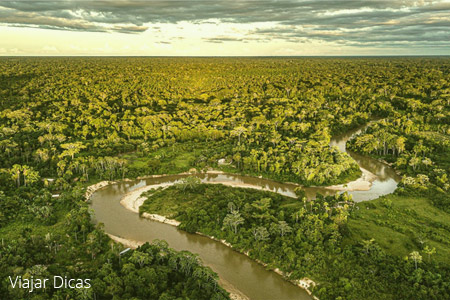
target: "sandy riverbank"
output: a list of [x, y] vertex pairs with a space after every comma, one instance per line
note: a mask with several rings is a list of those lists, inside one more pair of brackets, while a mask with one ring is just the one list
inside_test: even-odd
[[[361, 168], [362, 176], [358, 179], [345, 184], [336, 185], [325, 187], [327, 189], [339, 191], [369, 191], [373, 183], [377, 178], [377, 176], [365, 169]], [[134, 212], [139, 213], [139, 208], [145, 200], [145, 198], [140, 196], [141, 194], [150, 190], [173, 185], [172, 183], [163, 183], [161, 184], [150, 185], [139, 188], [128, 193], [121, 199], [120, 203], [126, 208]], [[218, 181], [216, 182], [209, 182], [206, 184], [221, 184], [232, 187], [249, 188], [273, 192], [271, 189], [258, 186], [255, 185], [229, 181]], [[155, 214], [143, 213], [143, 217], [145, 217], [157, 221], [173, 225], [178, 226], [179, 222], [165, 218], [166, 217]], [[162, 177], [168, 175], [156, 175], [154, 176], [149, 176], [143, 177], [140, 179], [147, 178]], [[220, 171], [208, 171], [207, 174], [224, 174]], [[105, 182], [102, 182], [96, 185], [100, 186], [97, 189], [105, 186]], [[181, 173], [177, 175], [187, 175], [192, 173]]]
[[[161, 184], [150, 185], [139, 188], [128, 193], [121, 199], [120, 203], [127, 209], [139, 214], [139, 208], [147, 198], [141, 196], [141, 194], [150, 190], [154, 189], [167, 187], [174, 184], [170, 183], [163, 183]], [[354, 181], [344, 184], [329, 186], [324, 188], [339, 191], [363, 191], [370, 190], [372, 184], [378, 177], [367, 170], [361, 168], [362, 176]], [[246, 296], [222, 279], [218, 282], [230, 293], [233, 300], [249, 300]], [[142, 217], [174, 226], [179, 226], [180, 222], [176, 220], [166, 218], [166, 217], [156, 214], [143, 213]], [[243, 183], [227, 181], [220, 182], [210, 182], [207, 184], [222, 184], [227, 186], [245, 188], [251, 188], [259, 190], [272, 191], [262, 187]], [[95, 191], [115, 182], [113, 181], [103, 181], [88, 187], [86, 193], [86, 199], [89, 199]], [[306, 279], [291, 281], [290, 282], [307, 291], [311, 295], [310, 286], [315, 284], [312, 280]], [[114, 240], [131, 248], [135, 248], [144, 243], [133, 241], [110, 235], [109, 236]], [[197, 233], [219, 242], [233, 249], [231, 244], [224, 240], [220, 240], [214, 237], [208, 236]], [[138, 179], [155, 178], [165, 177], [170, 175], [163, 174], [161, 175], [153, 175], [138, 177]], [[221, 171], [212, 170], [202, 173], [211, 174], [225, 174]], [[188, 175], [198, 173], [193, 171], [182, 173], [175, 175]], [[286, 278], [286, 274], [277, 269], [272, 270]], [[249, 256], [248, 252], [242, 254]], [[259, 261], [258, 261], [259, 264], [266, 265]], [[312, 296], [315, 300], [317, 298]]]
[[140, 179], [156, 178], [159, 178], [174, 175], [184, 175], [203, 174], [224, 174], [224, 172], [219, 170], [218, 170], [198, 171], [197, 169], [193, 168], [188, 172], [184, 172], [176, 174], [162, 174], [150, 175], [140, 176], [135, 179], [141, 180]]
[[[141, 194], [150, 190], [155, 189], [162, 187], [167, 187], [173, 184], [167, 183], [162, 184], [150, 185], [139, 188], [128, 193], [121, 199], [120, 204], [125, 207], [125, 208], [139, 214], [139, 207], [145, 202], [146, 198], [141, 196]], [[175, 226], [177, 226], [181, 223], [175, 220], [169, 219], [163, 216], [156, 214], [143, 213], [141, 216], [145, 218]]]
[[222, 287], [228, 292], [230, 293], [230, 299], [233, 300], [250, 300], [250, 298], [249, 298], [239, 290], [237, 289], [230, 283], [224, 279], [219, 277], [218, 284]]
[[145, 243], [137, 241], [121, 238], [119, 237], [111, 234], [107, 234], [110, 238], [116, 242], [121, 244], [125, 246], [130, 248], [135, 249], [144, 244]]
[[[250, 300], [247, 296], [237, 289], [230, 283], [222, 278], [219, 278], [218, 282], [220, 286], [222, 286], [226, 291], [230, 293], [230, 298], [233, 300]], [[121, 244], [132, 249], [135, 249], [144, 244], [143, 242], [136, 241], [128, 239], [126, 239], [110, 234], [108, 234], [109, 237], [116, 242]]]
[[108, 181], [102, 181], [87, 187], [86, 191], [85, 196], [86, 201], [88, 201], [92, 195], [94, 193], [98, 190], [109, 185], [113, 183], [114, 182]]
[[[215, 170], [209, 170], [205, 172], [200, 171], [200, 172], [195, 169], [191, 169], [189, 172], [185, 172], [176, 174], [164, 174], [150, 175], [140, 176], [136, 178], [137, 180], [151, 178], [159, 178], [174, 175], [182, 175], [205, 174], [224, 174], [224, 172], [223, 171]], [[105, 180], [89, 186], [86, 188], [85, 199], [89, 200], [93, 193], [94, 193], [98, 190], [111, 184], [122, 182], [133, 181], [133, 179], [125, 178], [121, 180], [111, 181], [109, 181]]]
[[327, 189], [339, 191], [367, 191], [371, 189], [373, 183], [378, 177], [374, 174], [367, 170], [363, 168], [360, 168], [362, 172], [362, 173], [361, 177], [353, 181], [349, 182], [345, 184], [334, 185], [326, 187], [325, 188]]
[[[171, 183], [166, 183], [164, 184], [160, 184], [145, 186], [128, 193], [122, 198], [120, 202], [125, 208], [139, 214], [139, 208], [147, 198], [141, 196], [141, 194], [147, 191], [161, 187], [166, 187], [172, 185]], [[163, 216], [156, 214], [143, 213], [141, 216], [145, 218], [178, 227], [181, 223], [176, 220], [167, 218]], [[220, 278], [219, 282], [232, 296], [232, 300], [244, 300], [248, 298], [238, 290], [234, 289], [230, 284]], [[306, 278], [299, 280], [288, 280], [293, 284], [307, 291], [307, 293], [317, 300], [319, 299], [311, 294], [311, 290], [310, 292], [309, 287], [316, 284], [311, 280]], [[211, 182], [208, 184], [222, 184], [235, 187], [253, 188], [263, 190], [268, 190], [261, 187], [246, 184], [231, 182]], [[195, 233], [209, 238], [235, 250], [233, 246], [229, 242], [210, 236], [204, 234], [200, 232]], [[288, 276], [278, 269], [274, 269], [273, 271], [285, 278]], [[266, 264], [258, 260], [255, 260], [260, 264], [266, 267]], [[249, 257], [249, 252], [239, 252]]]
[[160, 187], [166, 187], [172, 185], [169, 183], [164, 183], [162, 184], [148, 185], [137, 189], [127, 193], [121, 200], [120, 203], [126, 208], [134, 212], [139, 213], [139, 207], [142, 205], [146, 198], [145, 197], [141, 197], [141, 194], [150, 190], [159, 188]]

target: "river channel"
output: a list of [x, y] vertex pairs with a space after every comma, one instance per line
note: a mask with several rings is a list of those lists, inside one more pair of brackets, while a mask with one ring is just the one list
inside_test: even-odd
[[[120, 204], [122, 197], [129, 192], [148, 185], [174, 183], [188, 175], [168, 175], [168, 176], [125, 182], [121, 182], [107, 186], [95, 192], [91, 197], [91, 206], [94, 211], [93, 222], [98, 223], [103, 223], [105, 232], [119, 237], [136, 241], [150, 242], [156, 239], [166, 240], [171, 248], [179, 251], [186, 250], [198, 254], [205, 265], [209, 266], [216, 272], [222, 280], [233, 287], [252, 300], [300, 300], [313, 299], [304, 290], [290, 283], [274, 272], [267, 270], [262, 266], [249, 258], [220, 243], [199, 235], [186, 233], [173, 226], [142, 218], [138, 214], [127, 209]], [[349, 192], [357, 202], [370, 200], [393, 192], [397, 186], [399, 178], [389, 166], [376, 160], [346, 150], [345, 144], [354, 135], [365, 128], [362, 127], [332, 138], [330, 145], [338, 147], [341, 151], [345, 151], [356, 160], [359, 166], [378, 176], [370, 190]], [[251, 185], [255, 187], [262, 188], [288, 196], [295, 196], [294, 190], [298, 185], [286, 183], [281, 183], [266, 179], [230, 174], [197, 174], [206, 183], [216, 182]], [[318, 191], [323, 194], [333, 194], [337, 192], [323, 187], [309, 187], [305, 189], [308, 197], [314, 197]]]

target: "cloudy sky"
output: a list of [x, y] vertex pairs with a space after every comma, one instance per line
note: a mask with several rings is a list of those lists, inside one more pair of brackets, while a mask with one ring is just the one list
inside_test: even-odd
[[131, 0], [100, 1], [62, 0], [46, 1], [34, 0], [8, 1], [0, 0], [0, 55], [130, 55], [231, 56], [324, 55], [450, 55], [450, 0], [400, 0], [381, 1], [377, 0], [293, 0], [289, 1], [259, 0], [241, 1], [237, 0], [221, 1], [153, 1]]

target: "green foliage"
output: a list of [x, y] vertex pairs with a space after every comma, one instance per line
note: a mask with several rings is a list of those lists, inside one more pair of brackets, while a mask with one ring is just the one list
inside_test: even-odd
[[[153, 192], [148, 192], [146, 201], [139, 211], [166, 215], [181, 222], [179, 228], [192, 232], [200, 232], [230, 242], [234, 248], [266, 264], [271, 268], [278, 268], [289, 274], [291, 279], [298, 279], [306, 276], [315, 280], [320, 284], [313, 291], [321, 299], [412, 299], [416, 297], [420, 299], [435, 299], [444, 298], [450, 295], [448, 281], [440, 279], [450, 274], [448, 263], [448, 234], [444, 219], [440, 219], [442, 228], [436, 228], [424, 241], [427, 246], [415, 250], [397, 251], [403, 240], [410, 240], [422, 233], [416, 229], [427, 230], [425, 226], [415, 227], [411, 220], [405, 223], [405, 212], [397, 208], [398, 199], [388, 201], [381, 199], [371, 206], [377, 208], [374, 213], [372, 208], [366, 212], [366, 203], [357, 204], [358, 209], [353, 209], [345, 194], [325, 197], [319, 196], [313, 201], [302, 201], [267, 192], [208, 184], [202, 184], [195, 190], [183, 191], [175, 187], [171, 187]], [[376, 225], [381, 218], [387, 220], [384, 226], [396, 228], [403, 226], [405, 234], [411, 234], [411, 237], [392, 241], [396, 236]], [[421, 223], [431, 223], [406, 210], [408, 214], [415, 217]], [[379, 213], [379, 209], [393, 215], [387, 218]], [[392, 247], [386, 247], [385, 242], [391, 243]], [[391, 203], [392, 207], [386, 207], [385, 203]], [[419, 245], [412, 245], [412, 249], [417, 249]], [[437, 212], [426, 213], [430, 216]], [[422, 256], [427, 256], [426, 261]]]
[[[384, 159], [404, 175], [396, 195], [357, 205], [361, 209], [349, 213], [349, 207], [336, 206], [336, 198], [319, 196], [316, 201], [294, 200], [271, 194], [212, 188], [195, 184], [185, 184], [186, 188], [161, 190], [153, 196], [167, 195], [166, 202], [146, 203], [145, 208], [181, 220], [183, 229], [225, 238], [241, 251], [250, 251], [250, 255], [290, 273], [293, 278], [312, 277], [321, 283], [314, 292], [322, 299], [449, 299], [448, 240], [449, 184], [450, 157], [449, 151], [450, 59], [440, 58], [277, 59], [97, 58], [1, 58], [0, 64], [0, 236], [3, 242], [0, 248], [0, 274], [63, 274], [96, 278], [93, 289], [87, 293], [67, 290], [45, 291], [41, 298], [58, 298], [103, 299], [172, 299], [176, 298], [207, 299], [227, 297], [208, 269], [198, 267], [191, 255], [171, 252], [162, 244], [145, 246], [119, 261], [117, 246], [111, 246], [101, 228], [93, 228], [80, 184], [152, 174], [168, 174], [212, 168], [310, 185], [323, 185], [344, 183], [360, 176], [359, 167], [349, 156], [329, 146], [330, 136], [360, 125], [375, 117], [383, 117], [347, 145], [350, 149]], [[0, 298], [27, 298], [28, 294], [13, 294], [5, 280], [0, 284]], [[170, 261], [156, 260], [158, 251], [166, 253]]]
[[[44, 190], [32, 197], [33, 204], [26, 210], [16, 208], [15, 223], [11, 222], [0, 230], [1, 241], [0, 248], [0, 271], [2, 275], [0, 287], [1, 299], [51, 299], [55, 298], [88, 299], [95, 297], [99, 299], [132, 299], [157, 299], [162, 296], [171, 299], [186, 297], [193, 299], [229, 299], [228, 294], [217, 283], [217, 275], [208, 268], [202, 266], [200, 260], [190, 252], [177, 252], [169, 248], [165, 242], [159, 242], [155, 244], [146, 244], [136, 250], [132, 250], [120, 256], [123, 246], [113, 243], [103, 232], [101, 227], [95, 228], [90, 220], [90, 214], [86, 203], [82, 201], [83, 195], [75, 189], [72, 193], [63, 193], [59, 200], [53, 200], [48, 193]], [[70, 278], [90, 279], [91, 289], [58, 289], [35, 290], [32, 294], [26, 289], [12, 289], [7, 276], [21, 276], [25, 278], [31, 275], [35, 278], [51, 278], [55, 276], [66, 276]], [[52, 207], [51, 216], [40, 215], [38, 207]], [[9, 201], [8, 196], [0, 194], [3, 201]], [[26, 197], [27, 191], [23, 191], [18, 197]]]
[[448, 265], [448, 257], [450, 257], [450, 237], [449, 214], [433, 206], [431, 200], [424, 197], [414, 197], [402, 195], [388, 195], [368, 203], [357, 203], [359, 209], [355, 210], [351, 217], [348, 224], [349, 233], [344, 243], [355, 243], [360, 240], [369, 239], [374, 238], [377, 243], [389, 254], [401, 257], [407, 256], [410, 252], [418, 250], [423, 254], [425, 247], [435, 248], [436, 252], [431, 259]]
[[[340, 83], [318, 82], [320, 61], [274, 61], [270, 60], [250, 61], [240, 65], [229, 59], [215, 60], [213, 68], [207, 59], [189, 68], [190, 62], [182, 59], [168, 60], [160, 59], [138, 60], [134, 59], [106, 60], [89, 59], [76, 61], [55, 59], [45, 62], [40, 59], [19, 61], [18, 66], [11, 60], [5, 59], [0, 62], [3, 68], [0, 74], [10, 84], [2, 86], [2, 92], [9, 95], [1, 104], [0, 121], [5, 125], [0, 142], [0, 147], [5, 148], [5, 165], [10, 167], [15, 163], [32, 160], [46, 176], [61, 176], [66, 180], [95, 178], [108, 179], [142, 175], [145, 170], [159, 173], [172, 172], [176, 169], [184, 171], [197, 166], [216, 166], [219, 159], [230, 161], [229, 171], [249, 173], [279, 180], [319, 185], [341, 183], [360, 176], [359, 168], [350, 157], [328, 146], [331, 134], [362, 123], [369, 119], [373, 100], [360, 96], [362, 90], [347, 91]], [[203, 154], [183, 150], [185, 143], [205, 143], [209, 149]], [[127, 162], [98, 165], [97, 159], [111, 160], [119, 153], [126, 153]], [[161, 149], [174, 153], [171, 164], [164, 164], [165, 154], [152, 155]], [[152, 164], [143, 167], [138, 163], [153, 155]], [[16, 72], [28, 74], [16, 82], [13, 78]], [[352, 107], [346, 104], [350, 97], [356, 102]], [[279, 73], [273, 70], [274, 63], [279, 65]], [[157, 76], [148, 76], [148, 69]], [[25, 136], [30, 137], [23, 146]], [[66, 72], [59, 72], [62, 65]], [[332, 66], [338, 66], [339, 62], [335, 61]], [[332, 116], [338, 110], [339, 116]]]
[[175, 184], [175, 188], [176, 187], [183, 191], [189, 190], [194, 191], [198, 187], [201, 182], [200, 178], [199, 178], [195, 176], [188, 176], [190, 177], [183, 178], [178, 182]]
[[[450, 175], [450, 139], [448, 135], [450, 128], [448, 123], [436, 123], [433, 115], [421, 111], [421, 115], [414, 113], [408, 117], [397, 112], [397, 117], [387, 118], [374, 123], [363, 132], [348, 143], [349, 149], [370, 154], [388, 161], [403, 175], [400, 185], [402, 187], [401, 192], [406, 195], [428, 197], [439, 207], [450, 213], [450, 183], [448, 179]], [[432, 111], [434, 103], [428, 104], [424, 103], [423, 108], [427, 107]]]

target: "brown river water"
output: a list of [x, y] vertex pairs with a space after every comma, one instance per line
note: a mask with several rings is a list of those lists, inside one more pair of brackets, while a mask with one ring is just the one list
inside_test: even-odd
[[[209, 266], [218, 273], [219, 277], [252, 300], [301, 300], [312, 299], [306, 291], [290, 283], [274, 272], [267, 270], [260, 264], [222, 244], [206, 237], [184, 232], [173, 226], [142, 218], [137, 214], [127, 209], [120, 204], [121, 198], [129, 192], [147, 185], [166, 183], [173, 183], [188, 175], [169, 175], [167, 176], [119, 183], [107, 186], [95, 192], [91, 198], [91, 206], [94, 211], [93, 222], [98, 223], [103, 223], [106, 232], [119, 237], [136, 241], [150, 242], [156, 239], [166, 240], [171, 248], [178, 250], [186, 250], [198, 254], [205, 265]], [[362, 127], [333, 138], [330, 145], [338, 147], [341, 151], [345, 151], [355, 159], [361, 167], [366, 169], [378, 176], [370, 190], [349, 192], [357, 202], [370, 200], [386, 194], [392, 193], [396, 188], [399, 178], [389, 166], [376, 160], [345, 150], [345, 144], [350, 137], [364, 128]], [[266, 179], [229, 174], [197, 174], [205, 182], [226, 182], [241, 183], [264, 188], [288, 196], [295, 196], [294, 190], [297, 186], [293, 184], [281, 183]], [[333, 194], [337, 192], [320, 187], [309, 187], [305, 189], [308, 197], [314, 197], [318, 191], [323, 194]]]

